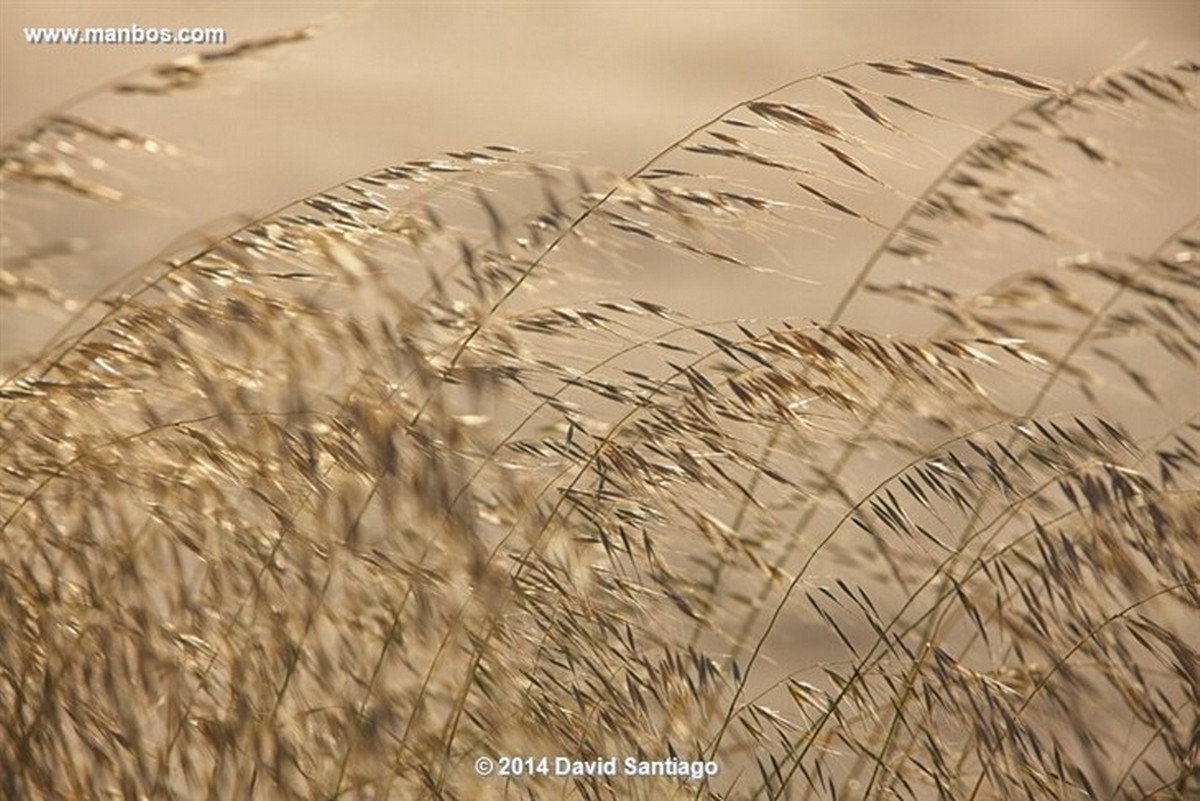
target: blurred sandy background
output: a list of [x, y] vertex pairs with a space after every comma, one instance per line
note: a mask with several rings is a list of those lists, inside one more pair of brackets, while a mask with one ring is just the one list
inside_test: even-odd
[[142, 65], [189, 52], [188, 46], [37, 46], [25, 44], [21, 29], [35, 25], [224, 26], [232, 41], [314, 22], [324, 25], [324, 33], [277, 69], [273, 80], [254, 82], [206, 125], [203, 102], [190, 115], [171, 110], [183, 137], [207, 154], [221, 153], [230, 187], [249, 205], [268, 204], [376, 165], [497, 140], [556, 151], [583, 151], [594, 161], [628, 169], [699, 118], [784, 80], [858, 59], [959, 55], [1065, 79], [1085, 78], [1142, 46], [1136, 60], [1193, 57], [1200, 42], [1200, 4], [1193, 2], [1093, 2], [495, 3], [51, 3], [2, 1], [0, 27], [0, 114], [6, 129], [67, 96]]
[[82, 3], [1, 1], [0, 6], [0, 125], [5, 131], [61, 100], [137, 67], [189, 52], [186, 46], [37, 46], [24, 43], [23, 27], [58, 25], [225, 26], [231, 41], [315, 22], [325, 26], [320, 37], [275, 62], [265, 79], [247, 82], [236, 98], [185, 97], [159, 104], [141, 100], [107, 101], [104, 111], [145, 127], [214, 162], [203, 187], [164, 192], [190, 219], [215, 217], [233, 210], [263, 209], [376, 166], [496, 141], [544, 150], [583, 153], [590, 162], [629, 170], [691, 125], [730, 104], [793, 77], [866, 58], [958, 55], [1070, 80], [1089, 76], [1143, 45], [1135, 60], [1193, 57], [1200, 42], [1200, 4], [1193, 2], [1079, 2], [509, 3]]
[[[699, 121], [736, 102], [792, 78], [859, 60], [922, 56], [961, 56], [1070, 81], [1122, 62], [1162, 61], [1195, 56], [1200, 42], [1200, 4], [1194, 2], [956, 3], [943, 2], [663, 3], [49, 3], [0, 0], [0, 127], [6, 132], [70, 96], [132, 70], [190, 52], [187, 46], [135, 45], [97, 46], [29, 45], [22, 34], [26, 26], [224, 26], [231, 42], [316, 22], [321, 35], [209, 90], [166, 99], [105, 97], [76, 109], [159, 136], [180, 146], [187, 155], [170, 169], [155, 166], [119, 176], [156, 207], [70, 209], [52, 226], [64, 236], [84, 236], [94, 243], [87, 274], [71, 276], [72, 289], [85, 298], [107, 276], [148, 259], [185, 233], [238, 212], [264, 213], [300, 196], [380, 166], [495, 142], [578, 156], [584, 161], [628, 172]], [[36, 320], [12, 318], [0, 325], [8, 355], [35, 341]], [[1194, 207], [1200, 168], [1194, 144], [1180, 184]]]

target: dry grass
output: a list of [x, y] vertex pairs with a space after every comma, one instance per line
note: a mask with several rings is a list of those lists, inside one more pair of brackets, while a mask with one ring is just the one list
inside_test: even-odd
[[[59, 231], [18, 224], [22, 210], [57, 203], [69, 216], [128, 195], [100, 160], [115, 147], [170, 158], [166, 142], [61, 108], [8, 135], [4, 149], [4, 302], [60, 316], [65, 325], [36, 355], [5, 354], [0, 517], [0, 793], [6, 798], [1194, 798], [1199, 791], [1200, 419], [1194, 406], [1200, 317], [1195, 210], [1160, 208], [1161, 244], [1128, 252], [1094, 247], [1101, 227], [1089, 217], [1145, 188], [1137, 149], [1191, 129], [1196, 64], [1124, 68], [1067, 87], [964, 60], [863, 62], [793, 82], [718, 114], [624, 177], [496, 146], [378, 169], [142, 266], [90, 300], [63, 291], [64, 258], [88, 267]], [[715, 778], [476, 777], [472, 762], [482, 756], [716, 760]], [[657, 270], [720, 284], [732, 308], [752, 286], [786, 295], [798, 317], [708, 320], [620, 290]], [[284, 35], [102, 86], [161, 103], [300, 35]], [[823, 235], [871, 242], [872, 252], [839, 269], [833, 302], [813, 301], [807, 245]], [[983, 99], [993, 127], [985, 131], [955, 111]], [[939, 166], [911, 186], [920, 158]], [[1129, 158], [1101, 138], [1135, 143]]]

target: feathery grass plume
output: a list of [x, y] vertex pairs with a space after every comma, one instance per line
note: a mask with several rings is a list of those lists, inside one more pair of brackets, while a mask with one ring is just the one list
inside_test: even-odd
[[[11, 368], [0, 387], [4, 481], [0, 496], [0, 788], [7, 797], [491, 798], [1188, 798], [1197, 784], [1200, 420], [1176, 381], [1200, 347], [1195, 210], [1162, 209], [1162, 243], [1121, 249], [1071, 209], [1103, 201], [1092, 181], [1139, 182], [1142, 168], [1118, 146], [1132, 124], [1193, 125], [1194, 64], [1121, 69], [1069, 86], [960, 58], [866, 62], [797, 80], [720, 112], [623, 177], [498, 145], [375, 169], [141, 267], [40, 352]], [[697, 299], [630, 292], [651, 271], [725, 288], [726, 315], [696, 315]], [[867, 242], [859, 260], [819, 273], [807, 255], [828, 236]], [[152, 94], [193, 85], [191, 67], [113, 83], [116, 90]], [[584, 761], [618, 757], [617, 775], [553, 775], [556, 755]], [[791, 311], [763, 317], [727, 290], [764, 285]], [[476, 758], [533, 757], [509, 778], [477, 775]], [[957, 114], [965, 96], [987, 100], [988, 123]], [[658, 763], [656, 777], [624, 776], [624, 757]], [[105, 200], [104, 192], [72, 191], [61, 202]], [[896, 316], [896, 303], [933, 313]]]
[[96, 100], [121, 96], [168, 97], [218, 86], [232, 73], [239, 75], [247, 63], [268, 57], [275, 51], [311, 38], [316, 31], [311, 27], [245, 40], [224, 48], [189, 55], [136, 70], [75, 95], [3, 134], [0, 144], [0, 274], [0, 301], [11, 307], [58, 311], [68, 317], [79, 317], [85, 304], [63, 286], [53, 286], [55, 273], [86, 260], [79, 255], [96, 247], [78, 234], [78, 220], [47, 214], [65, 205], [41, 196], [48, 190], [81, 200], [106, 203], [129, 203], [140, 199], [119, 178], [130, 155], [177, 159], [181, 153], [175, 145], [156, 136], [95, 115], [87, 109]]

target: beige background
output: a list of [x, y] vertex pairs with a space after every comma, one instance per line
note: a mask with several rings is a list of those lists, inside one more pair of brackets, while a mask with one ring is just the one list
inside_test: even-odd
[[201, 187], [168, 188], [163, 194], [191, 220], [212, 218], [234, 210], [263, 210], [375, 166], [499, 140], [541, 150], [583, 153], [592, 162], [629, 170], [689, 126], [738, 100], [793, 77], [864, 58], [959, 55], [1065, 79], [1087, 77], [1142, 45], [1137, 60], [1194, 57], [1200, 38], [1200, 4], [1192, 2], [968, 3], [367, 3], [53, 3], [0, 1], [0, 125], [5, 131], [66, 97], [134, 68], [188, 52], [181, 46], [36, 46], [25, 44], [21, 28], [33, 25], [225, 26], [233, 40], [317, 21], [324, 24], [322, 36], [270, 67], [271, 76], [246, 84], [236, 98], [187, 97], [157, 104], [132, 99], [104, 103], [122, 120], [140, 122], [212, 162]]
[[[150, 258], [197, 227], [225, 230], [233, 213], [265, 213], [290, 201], [378, 166], [499, 141], [628, 171], [695, 124], [736, 102], [794, 77], [865, 59], [956, 55], [1066, 80], [1082, 79], [1127, 58], [1136, 63], [1194, 57], [1200, 49], [1200, 4], [1194, 2], [980, 3], [267, 3], [37, 3], [0, 0], [0, 128], [7, 132], [63, 100], [131, 70], [188, 53], [185, 46], [38, 46], [25, 44], [25, 26], [225, 26], [232, 41], [316, 22], [323, 29], [316, 39], [237, 73], [210, 90], [169, 98], [103, 97], [75, 109], [165, 138], [185, 151], [169, 168], [122, 162], [119, 178], [145, 201], [141, 207], [95, 208], [72, 202], [30, 212], [55, 214], [43, 230], [90, 240], [87, 267], [67, 266], [53, 278], [79, 297], [89, 297], [104, 280]], [[1199, 204], [1200, 160], [1193, 140], [1189, 149], [1166, 154], [1180, 165], [1162, 190], [1183, 214]], [[39, 310], [0, 321], [5, 357], [28, 350], [60, 323]], [[709, 316], [728, 298], [728, 283], [718, 292], [695, 286], [689, 312]], [[762, 282], [759, 296], [737, 314], [792, 314], [798, 310], [753, 305], [780, 297], [779, 287]], [[857, 230], [821, 245], [830, 249], [872, 247], [872, 232]], [[1154, 205], [1147, 205], [1147, 242], [1162, 235]], [[841, 278], [811, 272], [831, 299]], [[823, 295], [803, 311], [819, 315], [831, 305]], [[804, 267], [814, 271], [829, 261], [820, 254]], [[1124, 247], [1140, 244], [1122, 229]], [[1000, 105], [979, 120], [1004, 116]], [[1125, 216], [1137, 210], [1128, 205], [1112, 206]], [[1138, 226], [1122, 215], [1121, 226]]]

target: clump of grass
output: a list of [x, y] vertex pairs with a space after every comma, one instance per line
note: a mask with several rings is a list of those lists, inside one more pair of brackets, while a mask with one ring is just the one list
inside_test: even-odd
[[[1095, 132], [1192, 123], [1195, 64], [1122, 69], [1066, 86], [969, 60], [864, 62], [792, 82], [721, 112], [625, 176], [495, 146], [377, 169], [155, 261], [88, 301], [57, 288], [60, 231], [9, 228], [3, 274], [6, 300], [69, 316], [38, 354], [10, 359], [3, 385], [0, 625], [0, 790], [9, 798], [486, 798], [1187, 798], [1199, 791], [1200, 662], [1196, 639], [1200, 434], [1193, 397], [1167, 397], [1159, 386], [1193, 369], [1200, 343], [1195, 217], [1165, 207], [1162, 243], [1130, 252], [1099, 249], [1068, 203], [1112, 203], [1087, 186], [1140, 174]], [[104, 146], [167, 150], [157, 139], [60, 109], [13, 134], [3, 148], [7, 221], [28, 197], [112, 203], [125, 194], [94, 171]], [[478, 756], [715, 760], [717, 777], [476, 776]], [[682, 302], [621, 292], [655, 270], [727, 287], [730, 319], [694, 319]], [[856, 237], [871, 250], [839, 269], [835, 295], [811, 284], [810, 245], [820, 236]], [[155, 94], [192, 87], [192, 70], [154, 69], [103, 89]], [[739, 313], [736, 291], [765, 284], [797, 313], [768, 318]], [[954, 113], [966, 95], [1011, 104], [988, 131]], [[186, 63], [217, 64], [299, 38], [287, 35]], [[914, 183], [909, 163], [924, 158], [941, 167]]]

